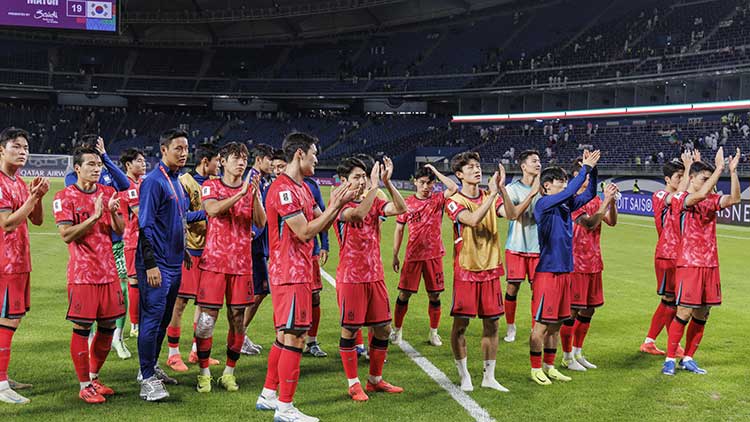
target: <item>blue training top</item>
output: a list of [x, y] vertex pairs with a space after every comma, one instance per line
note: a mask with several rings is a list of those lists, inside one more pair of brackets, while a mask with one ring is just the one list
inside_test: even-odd
[[[571, 213], [589, 202], [596, 195], [597, 181], [597, 169], [584, 164], [578, 175], [570, 181], [565, 189], [558, 194], [542, 196], [536, 203], [534, 210], [534, 214], [537, 224], [540, 249], [540, 256], [536, 271], [554, 273], [568, 273], [573, 271], [573, 257], [572, 250], [573, 228]], [[585, 192], [576, 196], [576, 192], [580, 189], [585, 181], [587, 174], [590, 174], [589, 184]]]
[[[253, 237], [251, 249], [253, 255], [260, 256], [267, 258], [269, 255], [269, 251], [267, 230], [267, 226], [259, 227], [252, 225]], [[266, 196], [272, 181], [270, 177], [266, 176], [262, 176], [260, 182], [260, 190], [264, 208], [265, 208]], [[251, 167], [251, 169], [252, 177], [261, 173]]]
[[[322, 213], [326, 209], [319, 185], [315, 180], [309, 177], [305, 177], [304, 181], [310, 189], [317, 204]], [[322, 231], [319, 235], [314, 238], [314, 243], [313, 256], [319, 256], [321, 248], [323, 250], [330, 251], [329, 246], [328, 231]], [[320, 243], [318, 239], [318, 238], [320, 238]]]

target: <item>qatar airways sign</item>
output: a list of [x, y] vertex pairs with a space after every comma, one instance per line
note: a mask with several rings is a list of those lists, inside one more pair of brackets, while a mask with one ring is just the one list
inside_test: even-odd
[[52, 29], [117, 32], [117, 0], [0, 0], [0, 26], [31, 27]]

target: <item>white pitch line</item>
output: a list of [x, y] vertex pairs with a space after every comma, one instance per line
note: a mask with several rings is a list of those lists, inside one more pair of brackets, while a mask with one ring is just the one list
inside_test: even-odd
[[[449, 379], [448, 376], [422, 355], [407, 342], [402, 340], [399, 345], [403, 352], [432, 379], [440, 386], [449, 393], [454, 400], [467, 411], [474, 420], [478, 422], [495, 422], [495, 419], [491, 417], [487, 410], [483, 408]], [[335, 288], [336, 286], [336, 280], [321, 267], [320, 271], [323, 278]]]
[[[618, 221], [618, 224], [623, 224], [627, 225], [647, 228], [651, 229], [655, 229], [656, 228], [652, 225], [641, 224], [622, 221]], [[733, 239], [742, 240], [750, 240], [750, 237], [745, 237], [737, 236], [722, 234], [717, 234], [717, 237]]]

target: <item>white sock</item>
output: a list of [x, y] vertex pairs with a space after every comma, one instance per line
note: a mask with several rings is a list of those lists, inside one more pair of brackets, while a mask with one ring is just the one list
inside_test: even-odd
[[573, 352], [563, 352], [563, 359], [566, 360], [572, 360], [574, 356]]
[[382, 382], [382, 376], [376, 376], [370, 375], [369, 374], [368, 379], [371, 384], [378, 384], [381, 380]]
[[648, 337], [646, 337], [644, 341], [645, 344], [654, 343], [655, 341], [656, 340]]
[[681, 359], [685, 362], [692, 361], [693, 359], [692, 357], [686, 356]]
[[359, 384], [360, 382], [361, 381], [357, 378], [351, 378], [353, 379], [348, 379], [348, 383], [349, 387], [351, 387], [356, 384]]
[[235, 369], [234, 367], [226, 366], [225, 367], [223, 373], [223, 375], [234, 375], [234, 371]]
[[9, 383], [7, 380], [5, 381], [0, 381], [0, 391], [10, 388]]
[[581, 356], [582, 354], [582, 348], [573, 347], [572, 350], [572, 355], [575, 356]]
[[98, 373], [89, 373], [90, 380], [92, 380], [92, 381], [99, 378], [99, 377]]
[[91, 382], [89, 381], [85, 381], [87, 382], [80, 382], [80, 390], [82, 390], [91, 385]]
[[430, 328], [430, 334], [431, 336], [439, 334], [438, 333], [438, 329], [436, 328]]
[[665, 361], [668, 362], [675, 362], [676, 360], [675, 358], [671, 358], [667, 357]]
[[459, 375], [460, 378], [463, 379], [469, 376], [468, 370], [467, 367], [467, 357], [465, 357], [465, 358], [457, 360], [455, 360]]
[[543, 369], [548, 370], [552, 369], [553, 367], [554, 369], [554, 365], [549, 365], [545, 363], [543, 363]]
[[192, 344], [191, 352], [193, 352], [197, 353], [197, 345], [195, 341]]
[[516, 324], [514, 323], [512, 324], [508, 324], [507, 327], [507, 331], [515, 331], [516, 329]]
[[485, 379], [495, 379], [495, 374], [496, 360], [485, 360], [484, 363], [484, 371], [483, 375]]
[[275, 398], [276, 396], [276, 391], [264, 387], [262, 390], [261, 395], [263, 397], [267, 399]]
[[313, 343], [317, 343], [317, 336], [308, 336], [306, 342], [308, 344]]
[[123, 331], [122, 328], [116, 328], [113, 335], [113, 341], [118, 341], [122, 342]]
[[293, 406], [292, 402], [288, 403], [282, 402], [283, 401], [278, 401], [278, 411], [280, 412], [284, 412], [290, 410]]
[[174, 355], [178, 355], [180, 354], [179, 347], [169, 347], [168, 350], [169, 348], [168, 356], [170, 357]]
[[360, 348], [364, 348], [364, 344], [362, 343], [358, 344], [356, 344], [355, 347]]
[[200, 375], [205, 375], [209, 376], [211, 375], [210, 370], [209, 368], [200, 368]]

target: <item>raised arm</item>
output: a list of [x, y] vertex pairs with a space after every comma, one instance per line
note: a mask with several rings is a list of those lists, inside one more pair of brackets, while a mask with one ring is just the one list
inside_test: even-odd
[[371, 177], [372, 188], [357, 207], [348, 208], [341, 213], [341, 220], [345, 222], [359, 222], [363, 221], [369, 212], [378, 194], [378, 188], [380, 181], [380, 163], [376, 162], [371, 172], [370, 179]]
[[426, 164], [425, 167], [432, 171], [436, 178], [447, 188], [443, 193], [444, 197], [448, 198], [454, 195], [459, 190], [458, 186], [451, 178], [444, 175], [439, 171], [431, 164]]
[[203, 195], [207, 197], [203, 201], [203, 207], [208, 217], [215, 217], [225, 213], [240, 200], [251, 191], [251, 184], [250, 177], [253, 172], [248, 172], [246, 179], [244, 180], [240, 191], [230, 197], [220, 200], [211, 197], [212, 195], [205, 192], [210, 192], [211, 186], [204, 186]]
[[720, 202], [720, 206], [722, 209], [741, 203], [741, 190], [740, 183], [737, 171], [737, 167], [739, 163], [741, 152], [738, 147], [734, 156], [730, 161], [729, 166], [731, 182], [731, 190], [730, 195], [722, 195]]
[[725, 167], [724, 159], [723, 146], [718, 148], [715, 158], [715, 170], [698, 191], [690, 194], [686, 197], [684, 205], [686, 207], [691, 207], [707, 198], [708, 195], [712, 192], [718, 181]]
[[586, 190], [580, 195], [576, 195], [573, 199], [573, 205], [572, 210], [578, 209], [584, 206], [596, 196], [597, 188], [597, 179], [598, 171], [596, 167], [593, 167], [589, 174], [589, 183]]
[[[610, 183], [605, 189], [605, 198], [596, 213], [592, 215], [581, 215], [575, 222], [590, 231], [595, 229], [600, 225], [602, 221], [607, 219], [608, 211], [609, 209], [617, 207], [612, 207], [614, 196], [617, 191], [616, 185]], [[610, 225], [614, 225], [608, 223]], [[615, 221], [616, 223], [616, 216]]]
[[84, 236], [95, 225], [99, 218], [101, 218], [103, 211], [103, 193], [100, 193], [95, 199], [95, 212], [85, 220], [77, 224], [72, 224], [72, 221], [58, 224], [58, 230], [64, 242], [68, 244], [77, 240]]
[[391, 197], [392, 201], [385, 206], [384, 213], [387, 216], [399, 215], [408, 211], [408, 209], [404, 199], [400, 192], [395, 187], [391, 182], [391, 178], [393, 170], [393, 165], [392, 160], [388, 157], [383, 157], [384, 166], [381, 170], [383, 182]]
[[112, 197], [108, 199], [108, 204], [107, 208], [110, 213], [111, 220], [110, 224], [112, 231], [119, 235], [123, 235], [125, 228], [125, 223], [122, 215], [118, 212], [120, 208], [120, 198], [115, 192]]
[[113, 178], [114, 186], [117, 191], [124, 191], [128, 189], [130, 185], [130, 182], [126, 174], [111, 160], [106, 151], [103, 138], [99, 137], [97, 140], [96, 150], [100, 153], [103, 163]]
[[489, 181], [490, 194], [486, 196], [483, 202], [479, 208], [473, 212], [466, 210], [461, 211], [456, 218], [462, 224], [471, 227], [476, 227], [484, 218], [489, 210], [491, 210], [496, 202], [498, 195], [497, 186], [497, 179], [500, 177], [497, 171]]
[[345, 182], [341, 185], [332, 191], [331, 196], [330, 206], [317, 217], [310, 221], [305, 218], [304, 214], [299, 213], [284, 221], [300, 240], [305, 241], [310, 241], [320, 232], [327, 229], [333, 222], [343, 206], [347, 203], [354, 199], [359, 192], [351, 188], [349, 182]]
[[43, 224], [43, 216], [42, 199], [49, 189], [49, 181], [45, 178], [37, 177], [30, 183], [30, 194], [27, 199], [21, 207], [15, 211], [11, 211], [10, 203], [5, 204], [2, 198], [5, 197], [10, 198], [10, 195], [0, 195], [0, 228], [6, 232], [10, 232], [14, 230], [24, 222], [27, 218], [36, 226]]

